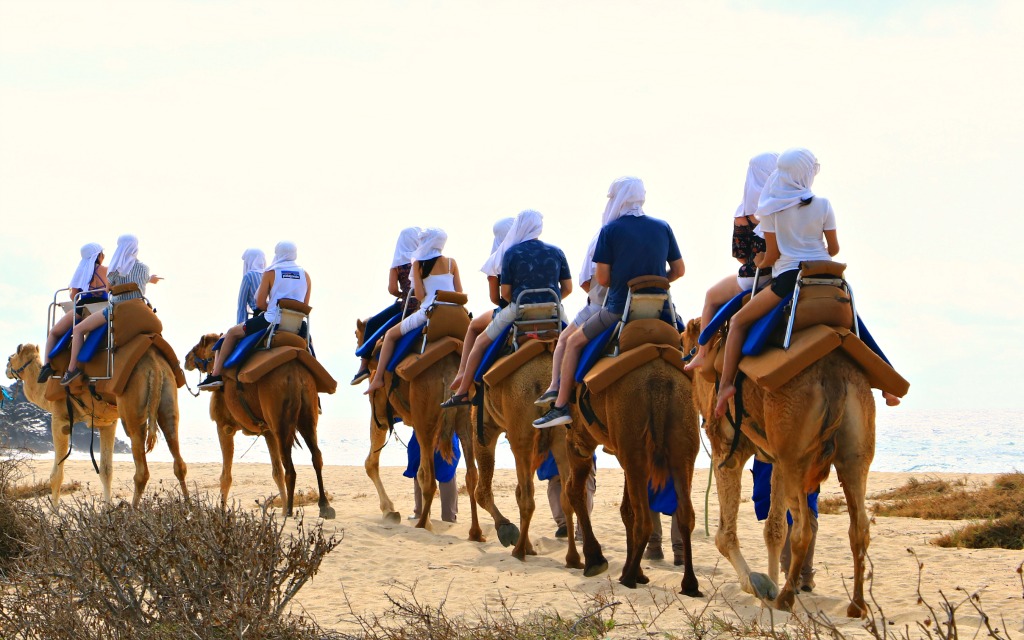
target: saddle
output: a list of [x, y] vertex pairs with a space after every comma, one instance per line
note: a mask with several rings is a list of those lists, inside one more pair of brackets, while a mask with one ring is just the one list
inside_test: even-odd
[[[553, 352], [564, 324], [560, 295], [551, 288], [523, 290], [516, 300], [517, 315], [515, 319], [487, 349], [474, 376], [474, 382], [493, 386], [499, 383], [541, 353]], [[525, 304], [521, 302], [528, 295], [550, 297], [548, 301]]]
[[464, 338], [470, 322], [470, 317], [464, 306], [468, 300], [467, 294], [450, 291], [438, 291], [433, 304], [426, 311], [427, 323], [417, 331], [411, 331], [403, 336], [397, 343], [391, 359], [385, 366], [403, 380], [410, 381], [434, 364], [451, 353], [461, 354]]

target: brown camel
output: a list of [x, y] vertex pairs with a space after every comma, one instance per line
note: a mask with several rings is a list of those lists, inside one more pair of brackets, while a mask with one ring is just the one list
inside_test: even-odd
[[[476, 491], [478, 481], [469, 411], [465, 408], [442, 410], [439, 405], [447, 395], [448, 386], [458, 371], [459, 352], [451, 352], [427, 368], [410, 381], [404, 380], [393, 372], [384, 372], [384, 387], [370, 394], [371, 416], [371, 450], [365, 464], [367, 472], [377, 488], [382, 511], [386, 520], [394, 521], [400, 519], [385, 491], [379, 477], [379, 453], [392, 426], [388, 417], [391, 412], [412, 428], [420, 445], [421, 457], [417, 478], [422, 494], [422, 509], [416, 527], [431, 530], [430, 509], [437, 489], [434, 468], [434, 452], [438, 450], [447, 461], [453, 458], [452, 433], [459, 435], [466, 469], [465, 481], [471, 505], [471, 524], [468, 538], [473, 541], [485, 542], [478, 518]], [[362, 342], [365, 323], [357, 319], [356, 343]], [[373, 357], [370, 362], [371, 376], [375, 371], [378, 361]]]
[[[806, 498], [827, 476], [833, 465], [844, 490], [850, 518], [849, 537], [854, 560], [853, 593], [847, 612], [850, 617], [863, 617], [867, 611], [863, 590], [866, 555], [869, 542], [869, 521], [865, 505], [866, 480], [874, 452], [875, 426], [875, 406], [869, 383], [862, 370], [838, 348], [773, 392], [765, 392], [748, 379], [741, 387], [742, 418], [738, 435], [729, 420], [715, 418], [716, 384], [698, 373], [694, 380], [696, 405], [706, 421], [705, 427], [712, 445], [712, 456], [720, 503], [720, 522], [715, 545], [730, 562], [739, 576], [743, 590], [762, 598], [771, 600], [777, 590], [779, 560], [786, 533], [785, 512], [788, 508], [794, 520], [790, 535], [792, 557], [785, 584], [774, 600], [776, 608], [792, 610], [802, 566], [811, 536], [810, 512]], [[764, 535], [768, 550], [769, 576], [751, 572], [741, 553], [736, 528], [741, 481], [745, 461], [759, 449], [773, 461], [771, 509]], [[682, 337], [685, 349], [695, 347], [700, 331], [700, 319], [690, 321]], [[730, 402], [730, 416], [735, 416], [736, 402]]]
[[[227, 378], [223, 387], [212, 392], [210, 415], [217, 425], [223, 460], [221, 479], [221, 502], [225, 505], [230, 488], [235, 435], [239, 429], [249, 435], [264, 436], [268, 444], [273, 477], [280, 493], [286, 503], [285, 516], [292, 517], [296, 474], [291, 452], [296, 443], [296, 431], [301, 436], [311, 454], [319, 491], [318, 507], [320, 518], [333, 519], [336, 514], [326, 495], [322, 475], [323, 462], [317, 439], [318, 401], [317, 385], [313, 375], [299, 360], [291, 360], [277, 367], [252, 384], [242, 385]], [[214, 360], [213, 346], [222, 335], [208, 333], [185, 355], [186, 370], [198, 369], [206, 373]]]
[[[45, 394], [46, 384], [37, 382], [41, 367], [37, 345], [31, 344], [19, 345], [14, 354], [9, 357], [6, 372], [8, 378], [22, 380], [24, 392], [28, 400], [51, 415], [51, 431], [55, 456], [50, 476], [51, 501], [54, 508], [58, 507], [64, 471], [63, 460], [68, 451], [71, 431], [66, 401], [46, 401]], [[82, 421], [99, 432], [100, 440], [100, 455], [99, 472], [104, 500], [111, 503], [111, 487], [113, 468], [112, 458], [118, 417], [116, 405], [96, 400], [89, 392], [74, 395], [72, 407], [76, 421]]]
[[572, 507], [578, 515], [582, 529], [586, 576], [595, 576], [607, 570], [608, 563], [593, 532], [584, 493], [593, 453], [599, 444], [615, 454], [624, 472], [625, 484], [620, 511], [627, 535], [627, 556], [619, 582], [630, 588], [649, 582], [640, 565], [653, 528], [649, 509], [648, 482], [658, 487], [669, 481], [673, 482], [678, 501], [676, 514], [684, 542], [684, 573], [680, 593], [693, 597], [702, 597], [693, 567], [691, 536], [695, 519], [690, 493], [695, 460], [700, 447], [697, 414], [693, 403], [691, 381], [677, 368], [659, 357], [631, 371], [600, 392], [588, 395], [580, 388], [573, 408], [571, 428], [567, 432], [567, 451], [571, 468], [567, 489]]
[[[545, 350], [529, 360], [513, 373], [494, 385], [485, 385], [483, 397], [483, 429], [477, 432], [478, 462], [480, 477], [476, 495], [479, 505], [493, 516], [499, 539], [505, 546], [515, 543], [512, 555], [520, 560], [536, 553], [529, 539], [529, 528], [535, 508], [534, 472], [546, 458], [549, 452], [553, 452], [561, 477], [569, 477], [569, 465], [565, 450], [565, 426], [541, 430], [532, 427], [532, 421], [542, 413], [533, 402], [545, 390], [550, 379], [552, 364], [551, 352]], [[494, 503], [492, 485], [497, 441], [501, 432], [505, 433], [516, 461], [517, 481], [516, 497], [520, 514], [520, 526], [519, 530], [505, 517]], [[567, 568], [583, 568], [574, 540], [575, 534], [572, 518], [572, 509], [563, 483], [562, 500], [569, 540], [566, 563]], [[477, 425], [479, 407], [473, 406], [473, 424]]]

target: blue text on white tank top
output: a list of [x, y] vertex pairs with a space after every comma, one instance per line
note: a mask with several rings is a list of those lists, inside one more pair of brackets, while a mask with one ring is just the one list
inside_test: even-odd
[[287, 271], [284, 270], [280, 271], [282, 279], [292, 279], [296, 280], [300, 279], [300, 273], [297, 271]]

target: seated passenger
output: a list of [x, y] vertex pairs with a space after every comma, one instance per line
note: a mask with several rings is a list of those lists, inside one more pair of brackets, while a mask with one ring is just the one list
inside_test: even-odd
[[[89, 243], [80, 248], [81, 260], [69, 284], [71, 301], [75, 301], [75, 296], [84, 291], [93, 291], [98, 292], [93, 299], [99, 300], [106, 298], [107, 280], [106, 282], [107, 267], [102, 265], [104, 258], [103, 248], [99, 244]], [[38, 383], [46, 383], [55, 373], [49, 362], [49, 355], [60, 338], [68, 332], [76, 320], [80, 322], [86, 301], [83, 296], [82, 300], [55, 322], [48, 334], [45, 348], [43, 352], [43, 363], [38, 379]]]
[[[388, 292], [397, 299], [388, 307], [368, 320], [363, 330], [363, 341], [367, 340], [385, 323], [399, 313], [406, 315], [413, 313], [419, 308], [419, 300], [413, 295], [410, 275], [412, 255], [416, 248], [422, 230], [417, 227], [410, 227], [402, 230], [397, 241], [392, 264], [389, 271]], [[352, 379], [351, 385], [356, 385], [369, 378], [369, 355], [362, 355], [359, 369]], [[356, 355], [363, 350], [359, 348]]]
[[[708, 327], [718, 309], [741, 292], [753, 289], [756, 271], [755, 256], [765, 251], [764, 239], [754, 232], [759, 219], [755, 216], [759, 196], [770, 174], [775, 170], [778, 154], [771, 152], [756, 156], [750, 160], [744, 187], [744, 196], [734, 215], [732, 254], [741, 264], [737, 276], [729, 276], [715, 284], [707, 291], [701, 318], [701, 327]], [[708, 345], [700, 345], [697, 354], [684, 368], [688, 371], [696, 370], [703, 365]], [[772, 279], [770, 274], [761, 273], [758, 289]]]
[[[538, 211], [526, 210], [519, 213], [497, 252], [491, 257], [495, 264], [500, 260], [500, 296], [510, 304], [496, 314], [483, 333], [476, 341], [463, 369], [459, 371], [462, 381], [451, 397], [440, 405], [445, 408], [469, 405], [469, 389], [473, 382], [475, 372], [488, 348], [516, 318], [518, 300], [521, 292], [531, 289], [544, 288], [553, 289], [562, 299], [572, 291], [571, 276], [565, 256], [561, 249], [538, 240], [543, 226], [543, 217]], [[525, 304], [550, 302], [551, 298], [542, 294], [527, 294], [521, 301]]]
[[212, 390], [223, 386], [222, 375], [223, 364], [239, 340], [246, 336], [263, 331], [272, 325], [280, 324], [281, 316], [279, 301], [285, 299], [300, 301], [308, 305], [311, 291], [311, 279], [308, 273], [296, 263], [297, 249], [294, 243], [283, 241], [276, 244], [274, 262], [263, 272], [256, 296], [256, 306], [261, 312], [249, 319], [232, 327], [225, 333], [222, 345], [216, 353], [214, 365], [209, 374], [197, 387], [203, 390]]
[[567, 339], [560, 376], [558, 395], [551, 410], [532, 424], [539, 429], [571, 422], [568, 405], [574, 389], [576, 369], [582, 349], [588, 342], [616, 324], [621, 319], [629, 292], [628, 281], [638, 277], [652, 275], [665, 277], [671, 282], [683, 276], [685, 268], [674, 234], [667, 222], [646, 216], [642, 208], [646, 194], [643, 182], [637, 177], [624, 177], [616, 180], [609, 188], [608, 199], [594, 254], [595, 278], [599, 284], [609, 288], [605, 306], [585, 322], [580, 329]]
[[240, 286], [237, 303], [236, 324], [242, 324], [252, 315], [256, 315], [260, 311], [256, 303], [256, 296], [266, 265], [264, 252], [256, 248], [249, 248], [242, 254], [243, 266], [243, 275]]
[[[138, 284], [138, 290], [110, 297], [110, 304], [114, 306], [127, 300], [143, 298], [148, 283], [156, 284], [163, 278], [150, 274], [149, 267], [137, 259], [138, 247], [138, 238], [128, 233], [119, 237], [108, 271], [108, 290], [119, 285], [133, 283]], [[94, 313], [75, 325], [73, 332], [69, 365], [67, 371], [61, 380], [61, 385], [66, 386], [84, 373], [78, 367], [78, 355], [86, 335], [91, 331], [103, 326], [108, 320], [109, 308], [102, 313]]]
[[499, 282], [500, 260], [495, 260], [495, 256], [500, 246], [514, 222], [514, 218], [509, 217], [497, 221], [492, 228], [494, 237], [490, 256], [480, 269], [487, 277], [490, 301], [498, 308], [493, 312], [481, 314], [472, 319], [465, 337], [460, 360], [459, 371], [449, 388], [453, 391], [460, 387], [466, 366], [466, 362], [478, 336], [484, 331], [495, 314], [509, 303], [501, 298]]
[[394, 350], [395, 343], [404, 335], [425, 325], [427, 321], [426, 312], [433, 303], [438, 291], [448, 291], [463, 292], [457, 264], [454, 259], [443, 256], [442, 251], [447, 240], [447, 234], [440, 228], [428, 228], [421, 233], [416, 251], [413, 254], [412, 268], [414, 295], [422, 301], [421, 308], [387, 331], [384, 338], [379, 356], [379, 363], [373, 378], [364, 395], [370, 394], [383, 386], [383, 376]]

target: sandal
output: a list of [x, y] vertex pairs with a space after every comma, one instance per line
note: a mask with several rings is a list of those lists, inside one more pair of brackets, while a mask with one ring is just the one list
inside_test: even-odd
[[455, 408], [465, 406], [470, 406], [471, 403], [468, 392], [463, 394], [454, 394], [446, 400], [440, 404], [440, 408]]

